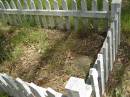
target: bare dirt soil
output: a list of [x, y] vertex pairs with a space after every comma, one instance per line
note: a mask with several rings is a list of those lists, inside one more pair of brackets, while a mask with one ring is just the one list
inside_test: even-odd
[[45, 87], [50, 87], [58, 91], [62, 92], [68, 79], [72, 76], [84, 78], [88, 72], [90, 65], [93, 61], [101, 47], [104, 40], [104, 33], [95, 33], [91, 32], [87, 33], [71, 32], [72, 33], [62, 31], [54, 30], [50, 30], [38, 28], [23, 28], [7, 26], [2, 26], [1, 24], [0, 29], [0, 38], [1, 36], [0, 43], [0, 48], [1, 50], [0, 55], [0, 59], [1, 65], [0, 72], [4, 72], [14, 77], [19, 77], [24, 80], [29, 82], [33, 82], [37, 84], [38, 85]]

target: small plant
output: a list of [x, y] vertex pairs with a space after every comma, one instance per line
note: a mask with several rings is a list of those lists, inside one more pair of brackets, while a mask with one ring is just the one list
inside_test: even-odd
[[10, 97], [5, 93], [0, 93], [0, 97]]

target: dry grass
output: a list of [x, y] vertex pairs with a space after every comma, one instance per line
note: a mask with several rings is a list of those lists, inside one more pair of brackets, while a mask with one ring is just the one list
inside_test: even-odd
[[[91, 34], [83, 33], [79, 33], [72, 32], [70, 33], [62, 31], [54, 30], [41, 29], [41, 28], [38, 29], [30, 27], [31, 28], [18, 28], [4, 25], [3, 27], [1, 24], [0, 29], [0, 36], [5, 38], [0, 42], [1, 45], [0, 48], [4, 51], [0, 53], [1, 64], [0, 72], [5, 72], [15, 77], [19, 77], [29, 82], [33, 82], [44, 87], [51, 87], [56, 90], [61, 91], [63, 91], [63, 89], [66, 83], [70, 76], [72, 76], [84, 78], [88, 72], [90, 65], [96, 56], [97, 53], [101, 46], [104, 39], [104, 38], [101, 34], [91, 32]], [[2, 56], [1, 53], [5, 52]]]

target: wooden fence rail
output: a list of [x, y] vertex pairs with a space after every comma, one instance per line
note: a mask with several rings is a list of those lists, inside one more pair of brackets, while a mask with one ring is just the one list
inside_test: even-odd
[[[11, 96], [18, 97], [91, 97], [89, 96], [101, 97], [105, 92], [106, 85], [108, 81], [109, 75], [113, 68], [113, 65], [116, 59], [116, 57], [120, 43], [121, 21], [120, 22], [121, 14], [121, 8], [122, 0], [112, 0], [111, 5], [111, 11], [109, 8], [108, 0], [103, 0], [103, 10], [98, 12], [97, 7], [97, 0], [92, 0], [92, 9], [91, 11], [87, 9], [88, 3], [87, 5], [86, 0], [81, 0], [81, 10], [79, 10], [77, 4], [76, 0], [72, 0], [72, 7], [71, 11], [68, 7], [68, 2], [67, 4], [66, 0], [62, 0], [62, 7], [63, 9], [60, 8], [58, 3], [57, 0], [54, 0], [54, 9], [52, 10], [49, 0], [45, 0], [46, 4], [45, 9], [43, 8], [42, 1], [38, 0], [38, 8], [36, 8], [36, 6], [33, 0], [29, 1], [31, 6], [29, 6], [26, 0], [24, 0], [24, 6], [22, 6], [21, 2], [18, 0], [17, 5], [19, 7], [16, 7], [16, 4], [11, 0], [10, 4], [5, 0], [5, 2], [0, 1], [0, 12], [2, 19], [3, 19], [7, 22], [21, 24], [24, 19], [27, 20], [33, 18], [35, 19], [33, 19], [37, 24], [38, 25], [42, 25], [45, 27], [49, 27], [53, 28], [53, 27], [57, 26], [61, 29], [62, 29], [63, 25], [65, 25], [68, 30], [71, 28], [70, 17], [74, 17], [74, 29], [77, 30], [78, 24], [78, 17], [82, 17], [101, 18], [109, 19], [109, 26], [110, 26], [107, 32], [107, 35], [103, 44], [97, 56], [97, 58], [94, 65], [90, 70], [88, 78], [85, 84], [84, 79], [79, 78], [71, 77], [68, 81], [65, 88], [68, 95], [64, 95], [53, 90], [54, 89], [48, 88], [46, 89], [38, 86], [33, 83], [29, 83], [25, 82], [18, 78], [14, 79], [5, 74], [0, 74], [0, 91], [6, 92], [7, 93]], [[84, 24], [88, 22], [84, 19]], [[65, 20], [65, 24], [64, 24], [63, 23], [64, 19]], [[93, 22], [96, 24], [96, 21]]]

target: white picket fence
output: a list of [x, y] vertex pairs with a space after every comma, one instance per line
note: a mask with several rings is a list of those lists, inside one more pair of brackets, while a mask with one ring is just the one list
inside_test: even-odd
[[[29, 9], [28, 5], [26, 0], [24, 0], [24, 5], [25, 3], [24, 9], [21, 8], [23, 8], [19, 0], [18, 1], [18, 8], [15, 7], [15, 3], [11, 0], [11, 8], [7, 1], [5, 1], [5, 5], [1, 0], [0, 3], [0, 13], [3, 19], [7, 20], [8, 22], [12, 23], [12, 18], [17, 20], [15, 21], [19, 22], [17, 21], [22, 22], [21, 16], [29, 15], [30, 17], [35, 16], [35, 20], [38, 21], [43, 19], [44, 20], [39, 23], [44, 25], [47, 27], [51, 26], [50, 27], [55, 25], [54, 20], [54, 17], [58, 17], [57, 18], [55, 22], [60, 23], [61, 23], [62, 19], [62, 17], [65, 17], [66, 24], [66, 28], [70, 30], [70, 22], [69, 18], [73, 16], [74, 18], [75, 30], [77, 30], [78, 22], [77, 18], [80, 17], [102, 18], [109, 19], [109, 28], [107, 32], [107, 36], [104, 42], [102, 47], [97, 56], [97, 58], [94, 65], [90, 70], [89, 75], [86, 81], [86, 83], [84, 79], [73, 77], [70, 78], [67, 83], [65, 89], [68, 95], [64, 95], [53, 90], [54, 89], [48, 88], [46, 89], [38, 86], [32, 83], [29, 83], [25, 82], [18, 78], [17, 79], [13, 79], [7, 75], [5, 74], [0, 74], [0, 91], [8, 93], [10, 96], [17, 97], [67, 97], [91, 97], [89, 96], [101, 97], [105, 92], [106, 84], [108, 80], [109, 76], [109, 73], [112, 71], [114, 62], [115, 62], [117, 53], [118, 52], [118, 48], [120, 44], [121, 20], [120, 22], [121, 14], [121, 8], [122, 0], [112, 0], [111, 5], [111, 10], [109, 10], [109, 5], [107, 0], [103, 0], [103, 11], [97, 11], [97, 0], [92, 0], [92, 11], [88, 11], [87, 9], [86, 0], [81, 0], [82, 9], [80, 10], [77, 9], [77, 4], [76, 0], [72, 0], [72, 5], [73, 10], [68, 10], [68, 8], [66, 0], [62, 0], [62, 4], [63, 10], [59, 9], [57, 0], [54, 0], [54, 6], [55, 4], [54, 10], [51, 10], [50, 4], [49, 0], [45, 0], [46, 2], [46, 9], [44, 10], [42, 5], [41, 0], [38, 0], [39, 4], [39, 9], [36, 9], [35, 5], [33, 0], [31, 0], [31, 9]], [[48, 23], [44, 22], [46, 21], [45, 17], [48, 17], [49, 19]]]
[[[91, 6], [92, 6], [91, 10], [88, 10], [87, 4], [86, 0], [81, 0], [80, 4], [81, 6], [82, 7], [78, 8], [77, 0], [70, 0], [72, 4], [71, 3], [71, 8], [68, 7], [68, 4], [67, 0], [59, 0], [62, 2], [62, 6], [61, 7], [57, 0], [44, 0], [45, 2], [45, 9], [43, 6], [43, 0], [34, 0], [38, 3], [37, 6], [33, 0], [17, 0], [17, 2], [14, 2], [14, 0], [10, 0], [10, 2], [7, 2], [7, 0], [3, 0], [5, 1], [3, 2], [0, 0], [0, 13], [3, 20], [3, 21], [8, 23], [12, 25], [19, 25], [26, 21], [27, 22], [31, 21], [37, 25], [47, 28], [55, 28], [62, 29], [71, 30], [72, 26], [74, 26], [74, 30], [77, 31], [79, 27], [80, 23], [79, 22], [79, 18], [83, 18], [82, 21], [85, 26], [87, 24], [87, 20], [84, 19], [84, 18], [99, 18], [101, 19], [103, 18], [107, 20], [110, 16], [109, 9], [109, 4], [108, 0], [103, 0], [103, 6], [102, 11], [98, 11], [97, 0], [92, 0], [92, 2]], [[53, 1], [53, 5], [50, 4], [50, 1]], [[29, 1], [29, 3], [27, 2]]]

